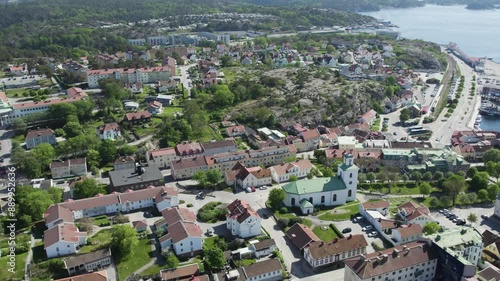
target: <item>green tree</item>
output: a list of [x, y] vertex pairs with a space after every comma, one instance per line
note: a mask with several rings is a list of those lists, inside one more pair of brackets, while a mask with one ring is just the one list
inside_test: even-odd
[[232, 105], [234, 101], [234, 95], [230, 90], [227, 85], [218, 85], [216, 90], [214, 94], [214, 104], [216, 108], [222, 107], [226, 107]]
[[433, 180], [432, 179], [432, 174], [429, 170], [428, 172], [425, 172], [422, 176], [422, 180], [427, 181]]
[[490, 162], [490, 161], [495, 163], [500, 162], [500, 150], [498, 149], [492, 148], [484, 152], [484, 153], [482, 157], [483, 162], [486, 163]]
[[441, 196], [440, 199], [441, 204], [443, 207], [447, 207], [451, 205], [452, 203], [452, 198], [449, 196]]
[[58, 123], [61, 124], [65, 124], [68, 116], [71, 115], [77, 115], [77, 109], [75, 105], [71, 103], [56, 103], [58, 104], [53, 104], [49, 106], [48, 115], [49, 118], [54, 120]]
[[81, 126], [80, 123], [74, 122], [68, 122], [63, 128], [64, 131], [66, 136], [70, 138], [73, 137], [78, 136], [76, 135], [82, 134], [83, 130], [82, 124]]
[[12, 125], [12, 129], [18, 134], [23, 134], [25, 133], [27, 129], [27, 125], [25, 119], [23, 118], [17, 118], [13, 121]]
[[272, 209], [277, 210], [282, 206], [282, 204], [286, 197], [286, 194], [284, 190], [280, 188], [275, 188], [271, 190], [268, 197], [268, 201]]
[[298, 180], [297, 176], [293, 175], [292, 174], [289, 178], [289, 181], [292, 182], [297, 181]]
[[500, 190], [500, 189], [497, 184], [492, 184], [487, 187], [488, 197], [490, 201], [495, 201], [498, 193]]
[[326, 46], [326, 50], [328, 54], [329, 52], [330, 54], [334, 52], [336, 51], [334, 50], [336, 50], [334, 46], [329, 44], [329, 45]]
[[376, 179], [376, 174], [372, 172], [369, 172], [366, 177], [367, 179], [370, 183], [371, 186]]
[[416, 181], [419, 185], [422, 178], [422, 174], [418, 171], [414, 171], [413, 173], [412, 171], [411, 178], [411, 179], [415, 181]]
[[34, 188], [31, 186], [17, 186], [16, 191], [17, 213], [16, 215], [18, 218], [24, 215], [26, 215], [30, 217], [32, 221], [36, 221], [41, 220], [43, 215], [49, 206], [56, 203], [48, 192], [40, 189]]
[[225, 266], [226, 262], [223, 252], [220, 248], [216, 247], [210, 247], [212, 248], [206, 249], [204, 251], [205, 258], [204, 259], [209, 268], [216, 271], [221, 269]]
[[80, 199], [93, 197], [97, 195], [98, 194], [106, 194], [106, 188], [102, 185], [101, 185], [94, 179], [84, 179], [86, 180], [76, 182], [75, 186], [74, 195], [75, 199]]
[[445, 191], [452, 201], [452, 205], [455, 205], [456, 199], [458, 195], [459, 194], [463, 192], [467, 189], [467, 184], [464, 177], [458, 176], [459, 175], [454, 175], [449, 178], [445, 181], [444, 186]]
[[477, 190], [486, 189], [488, 186], [489, 180], [490, 178], [488, 173], [486, 172], [477, 172], [472, 178], [470, 184], [472, 188], [473, 186], [474, 190]]
[[210, 169], [204, 174], [206, 174], [206, 178], [209, 184], [213, 186], [214, 186], [221, 182], [222, 180], [222, 175], [220, 171], [215, 169]]
[[419, 189], [420, 193], [424, 195], [424, 198], [425, 196], [430, 194], [432, 190], [432, 188], [430, 184], [426, 182], [424, 182], [419, 185]]
[[399, 118], [402, 124], [406, 124], [404, 123], [409, 120], [411, 117], [410, 112], [408, 108], [404, 108], [404, 109], [400, 111], [400, 116]]
[[170, 251], [167, 251], [165, 255], [164, 254], [165, 264], [165, 268], [172, 269], [176, 269], [178, 266], [180, 262], [176, 255]]
[[439, 199], [437, 197], [433, 196], [431, 198], [430, 196], [429, 202], [430, 206], [434, 208], [438, 207], [440, 203]]
[[444, 176], [443, 172], [439, 171], [438, 171], [434, 173], [433, 180], [438, 181], [439, 181], [444, 178]]
[[474, 213], [470, 213], [467, 218], [468, 221], [472, 223], [473, 223], [477, 222], [477, 215]]
[[206, 172], [201, 170], [196, 172], [195, 172], [192, 177], [193, 180], [197, 181], [200, 186], [204, 188], [208, 187], [210, 184], [207, 178]]
[[122, 225], [124, 224], [115, 226], [111, 230], [111, 239], [110, 246], [113, 253], [117, 255], [118, 260], [125, 260], [132, 251], [139, 243], [135, 229], [128, 225]]
[[403, 181], [405, 185], [406, 185], [406, 184], [409, 179], [408, 175], [404, 174], [403, 174], [401, 178]]
[[231, 66], [231, 64], [232, 58], [229, 56], [225, 55], [220, 58], [220, 62], [222, 67], [227, 67]]
[[377, 175], [377, 180], [382, 182], [382, 184], [384, 184], [386, 180], [387, 182], [388, 178], [388, 174], [384, 172], [379, 172]]
[[47, 143], [42, 143], [38, 145], [32, 150], [33, 157], [36, 158], [32, 160], [39, 162], [43, 168], [48, 168], [48, 166], [53, 160], [56, 156], [56, 154], [55, 150], [53, 146]]
[[116, 159], [117, 155], [117, 150], [116, 145], [113, 141], [109, 140], [104, 140], [101, 144], [98, 149], [101, 159], [101, 165], [105, 165], [112, 162]]
[[484, 189], [482, 189], [478, 191], [477, 196], [478, 194], [478, 199], [483, 202], [484, 201], [488, 200], [488, 191]]
[[467, 178], [471, 178], [474, 177], [474, 176], [478, 171], [476, 167], [472, 167], [468, 169], [466, 173]]
[[424, 227], [424, 231], [426, 235], [430, 235], [435, 233], [439, 231], [440, 227], [436, 222], [427, 222]]
[[99, 153], [97, 150], [93, 149], [89, 149], [86, 156], [87, 162], [90, 167], [99, 167], [99, 163], [101, 162], [101, 158]]
[[486, 170], [490, 176], [496, 178], [496, 180], [497, 182], [500, 177], [500, 162], [494, 162], [490, 161], [486, 163]]
[[62, 200], [63, 191], [61, 188], [53, 187], [49, 187], [47, 190], [47, 192], [50, 196], [51, 200], [55, 203], [60, 203]]

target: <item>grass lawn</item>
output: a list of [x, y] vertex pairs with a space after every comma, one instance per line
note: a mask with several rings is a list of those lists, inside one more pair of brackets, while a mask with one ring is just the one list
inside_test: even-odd
[[28, 252], [27, 252], [14, 256], [16, 257], [16, 261], [14, 273], [9, 272], [10, 267], [7, 263], [9, 259], [8, 255], [1, 258], [0, 259], [0, 263], [2, 266], [2, 270], [0, 270], [0, 280], [23, 280], [24, 278], [24, 274], [25, 260], [28, 254]]
[[[299, 216], [295, 215], [294, 213], [281, 214], [277, 211], [276, 210], [275, 215], [276, 219], [284, 218], [288, 219], [297, 217]], [[300, 217], [299, 218], [303, 219], [302, 220], [302, 224], [307, 225], [305, 226], [311, 227], [312, 225], [312, 221], [311, 221], [306, 218]]]
[[103, 216], [95, 218], [93, 223], [98, 226], [101, 226], [103, 224], [110, 224], [110, 222], [107, 216]]
[[256, 260], [254, 259], [244, 259], [242, 260], [235, 260], [235, 264], [240, 266], [241, 267], [250, 265], [256, 263]]
[[313, 232], [323, 241], [328, 242], [326, 241], [331, 241], [335, 238], [338, 237], [332, 229], [331, 227], [327, 226], [317, 226], [313, 228]]
[[53, 85], [52, 81], [50, 80], [52, 79], [41, 79], [43, 80], [38, 80], [36, 83], [42, 87], [49, 87]]
[[381, 118], [377, 118], [373, 124], [370, 129], [374, 131], [378, 131], [380, 128]]
[[139, 275], [144, 276], [149, 276], [157, 274], [163, 269], [167, 269], [165, 268], [167, 267], [163, 266], [157, 264], [155, 264], [148, 268]]
[[357, 212], [358, 214], [359, 206], [359, 202], [356, 201], [356, 203], [351, 203], [342, 206], [333, 210], [328, 211], [317, 217], [322, 220], [337, 221], [348, 220], [352, 217], [351, 216], [356, 214]]
[[79, 253], [86, 253], [94, 251], [98, 249], [106, 246], [110, 243], [111, 239], [111, 229], [105, 229], [98, 232], [87, 240], [90, 242], [90, 245], [86, 245], [82, 247], [79, 251]]
[[160, 117], [169, 116], [175, 116], [173, 115], [177, 112], [182, 112], [183, 108], [184, 107], [176, 106], [167, 106], [163, 107], [163, 113], [156, 115]]
[[384, 200], [388, 200], [391, 204], [393, 206], [398, 206], [410, 201], [415, 202], [416, 202], [415, 200], [410, 197], [398, 197], [394, 198], [387, 198]]
[[[219, 237], [217, 236], [212, 236], [214, 237], [205, 238], [203, 242], [203, 244], [204, 248], [205, 248], [209, 249], [214, 247], [215, 243]], [[219, 238], [222, 239], [224, 238]]]
[[21, 95], [25, 92], [29, 91], [29, 89], [27, 88], [16, 88], [14, 89], [7, 89], [6, 91], [6, 95], [9, 97], [15, 97], [15, 94], [17, 94], [17, 97], [24, 97]]
[[140, 239], [138, 244], [131, 252], [127, 260], [122, 261], [118, 263], [117, 268], [118, 273], [120, 281], [124, 280], [136, 270], [149, 262], [151, 258], [150, 255], [151, 250], [151, 246], [148, 239]]

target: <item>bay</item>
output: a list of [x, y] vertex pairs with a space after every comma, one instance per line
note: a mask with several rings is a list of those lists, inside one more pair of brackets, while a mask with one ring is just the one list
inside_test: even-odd
[[420, 39], [441, 44], [447, 44], [451, 41], [457, 43], [459, 48], [470, 56], [494, 58], [492, 59], [500, 63], [500, 10], [468, 10], [462, 5], [445, 6], [433, 5], [427, 5], [422, 7], [401, 9], [385, 9], [380, 11], [361, 13], [362, 14], [389, 21], [398, 26], [402, 37], [410, 39]]

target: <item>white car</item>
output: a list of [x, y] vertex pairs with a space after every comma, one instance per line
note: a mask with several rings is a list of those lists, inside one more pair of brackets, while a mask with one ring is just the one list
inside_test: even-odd
[[267, 190], [267, 187], [266, 186], [263, 186], [259, 187], [259, 190]]
[[378, 235], [378, 232], [377, 231], [373, 231], [369, 233], [368, 236], [369, 237], [374, 237]]
[[373, 226], [369, 225], [364, 227], [363, 226], [362, 231], [368, 231], [373, 229]]

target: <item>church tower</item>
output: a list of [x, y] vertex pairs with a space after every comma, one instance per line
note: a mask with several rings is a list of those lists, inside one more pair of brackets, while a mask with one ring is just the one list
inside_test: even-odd
[[352, 201], [356, 199], [357, 188], [358, 176], [359, 169], [354, 163], [354, 159], [352, 154], [345, 154], [343, 158], [343, 164], [338, 166], [338, 171], [337, 176], [343, 181], [347, 188], [347, 201]]

